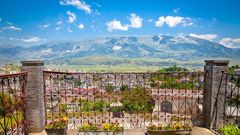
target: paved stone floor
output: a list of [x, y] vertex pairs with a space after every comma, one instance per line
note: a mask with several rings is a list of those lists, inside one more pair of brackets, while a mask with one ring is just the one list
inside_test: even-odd
[[67, 130], [67, 135], [78, 135], [78, 130]]
[[138, 129], [137, 127], [136, 129], [128, 130], [124, 130], [124, 135], [145, 135], [145, 134], [147, 131], [148, 130], [140, 128]]
[[[205, 128], [197, 127], [193, 127], [191, 134], [192, 135], [216, 135], [213, 133], [209, 130]], [[146, 129], [138, 128], [130, 130], [124, 130], [124, 134], [122, 135], [145, 135], [146, 131], [147, 133]], [[78, 134], [78, 130], [68, 130], [67, 134], [70, 135], [76, 135]]]
[[[136, 128], [138, 129], [128, 130], [124, 130], [124, 134], [122, 135], [145, 135], [146, 131], [146, 129], [144, 129], [138, 128], [140, 129]], [[67, 133], [69, 135], [77, 135], [78, 134], [78, 130], [68, 130]]]
[[195, 135], [216, 135], [214, 133], [209, 130], [205, 128], [197, 127], [193, 127], [192, 129], [192, 133], [190, 134]]

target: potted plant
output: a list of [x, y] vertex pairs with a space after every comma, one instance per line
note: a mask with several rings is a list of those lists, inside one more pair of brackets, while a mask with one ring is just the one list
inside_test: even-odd
[[153, 125], [153, 124], [148, 126], [147, 129], [148, 135], [160, 135], [158, 134], [165, 135], [190, 135], [191, 130], [191, 126], [187, 123], [183, 124], [182, 122], [172, 122], [170, 123], [166, 125], [165, 125], [161, 123], [158, 125]]
[[52, 119], [49, 124], [46, 125], [45, 129], [48, 135], [66, 135], [67, 133], [67, 117], [59, 117], [61, 118], [56, 118], [58, 119], [54, 118]]
[[123, 128], [118, 125], [120, 124], [115, 124], [105, 123], [100, 125], [88, 123], [84, 123], [82, 126], [78, 127], [79, 131], [79, 135], [116, 135], [123, 134]]

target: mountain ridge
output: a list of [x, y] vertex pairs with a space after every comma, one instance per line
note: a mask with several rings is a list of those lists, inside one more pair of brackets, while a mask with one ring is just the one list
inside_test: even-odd
[[85, 40], [77, 41], [64, 41], [44, 43], [42, 44], [30, 46], [24, 46], [8, 45], [0, 44], [0, 59], [17, 60], [27, 60], [37, 59], [46, 60], [52, 62], [56, 62], [62, 60], [68, 62], [78, 58], [89, 57], [115, 57], [123, 59], [134, 59], [138, 58], [143, 59], [166, 59], [180, 61], [193, 61], [196, 59], [216, 58], [237, 59], [240, 55], [240, 49], [236, 49], [228, 48], [218, 43], [207, 40], [189, 36], [182, 36], [156, 35], [152, 36], [115, 36], [99, 37]]

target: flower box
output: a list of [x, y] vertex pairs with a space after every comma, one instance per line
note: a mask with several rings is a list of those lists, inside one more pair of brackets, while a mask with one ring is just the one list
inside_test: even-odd
[[100, 124], [92, 124], [86, 123], [81, 126], [77, 128], [79, 128], [78, 134], [79, 132], [79, 135], [123, 135], [123, 127], [121, 127], [117, 124], [119, 123], [112, 124], [108, 123]]
[[48, 135], [67, 135], [67, 130], [68, 126], [67, 121], [67, 117], [61, 117], [57, 118], [53, 118], [46, 126], [45, 129]]
[[191, 130], [148, 130], [147, 133], [149, 135], [190, 135]]
[[77, 135], [123, 135], [123, 132], [119, 132], [107, 131], [79, 131], [79, 134]]
[[53, 128], [49, 129], [47, 128], [45, 129], [48, 135], [67, 135], [67, 125], [65, 128], [55, 129]]

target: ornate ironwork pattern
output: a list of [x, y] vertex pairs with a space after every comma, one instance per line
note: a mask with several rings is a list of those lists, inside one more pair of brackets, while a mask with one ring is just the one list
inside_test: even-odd
[[18, 73], [16, 74], [4, 75], [0, 75], [0, 126], [0, 134], [9, 135], [16, 135], [27, 134], [27, 122], [25, 113], [26, 109], [26, 99], [25, 90], [27, 78], [27, 73]]
[[119, 123], [126, 129], [141, 127], [145, 128], [150, 124], [169, 123], [175, 121], [179, 121], [191, 124], [198, 121], [202, 110], [202, 95], [204, 72], [151, 73], [74, 73], [62, 72], [44, 71], [44, 86], [45, 92], [46, 118], [48, 123], [53, 117], [67, 116], [69, 120], [68, 129], [75, 129], [79, 126], [85, 123], [92, 123], [96, 124], [109, 123]]
[[223, 76], [223, 78], [225, 78], [225, 80], [223, 80], [223, 82], [225, 86], [225, 102], [224, 100], [225, 112], [224, 114], [225, 122], [237, 123], [236, 124], [240, 125], [240, 117], [239, 119], [240, 113], [240, 79], [240, 75], [234, 74], [228, 74], [224, 73]]

